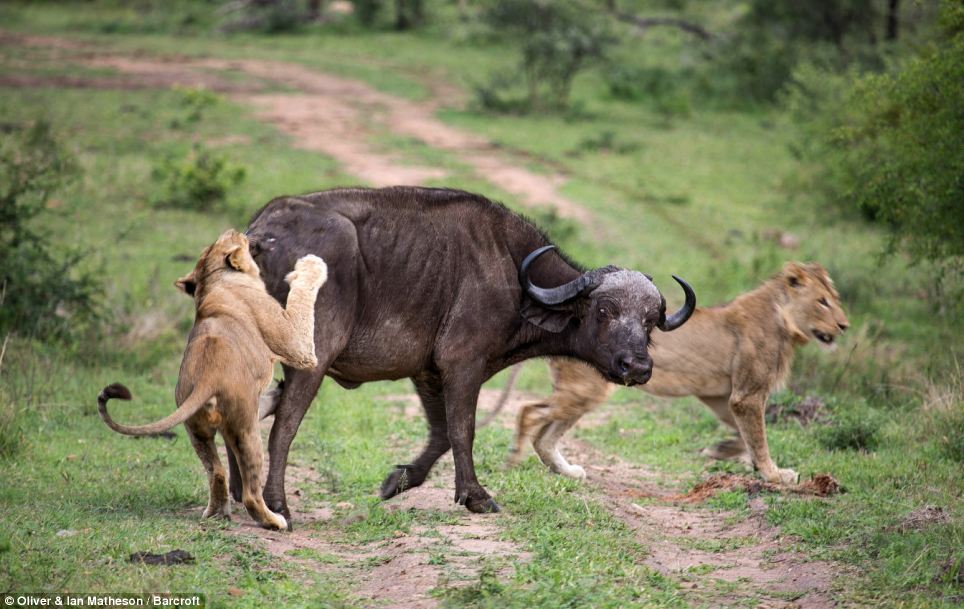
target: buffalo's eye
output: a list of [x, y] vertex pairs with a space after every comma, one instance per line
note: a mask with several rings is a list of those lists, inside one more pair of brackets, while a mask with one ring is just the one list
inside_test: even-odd
[[605, 308], [601, 306], [598, 310], [599, 317], [603, 319], [607, 319], [611, 316], [610, 315], [609, 311]]

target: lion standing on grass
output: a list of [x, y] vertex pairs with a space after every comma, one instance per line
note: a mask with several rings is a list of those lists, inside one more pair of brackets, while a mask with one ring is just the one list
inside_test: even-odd
[[274, 363], [279, 360], [292, 367], [308, 369], [318, 365], [314, 350], [314, 309], [317, 292], [327, 279], [327, 267], [319, 257], [309, 255], [299, 259], [286, 278], [290, 288], [285, 309], [267, 293], [258, 268], [249, 251], [247, 238], [233, 229], [223, 233], [215, 243], [204, 250], [194, 270], [174, 284], [195, 300], [196, 317], [183, 358], [175, 394], [177, 411], [151, 425], [131, 426], [114, 423], [105, 406], [110, 398], [131, 399], [130, 391], [120, 383], [107, 386], [98, 397], [100, 416], [111, 429], [130, 436], [156, 434], [184, 422], [193, 445], [208, 474], [210, 495], [203, 517], [228, 516], [230, 512], [226, 475], [213, 441], [218, 430], [237, 459], [243, 482], [243, 503], [253, 519], [266, 528], [287, 529], [286, 518], [269, 510], [262, 499], [262, 444], [258, 426], [259, 396], [271, 381]]
[[[706, 308], [698, 307], [688, 323], [671, 333], [657, 333], [651, 346], [654, 368], [651, 380], [640, 388], [649, 393], [666, 397], [695, 396], [708, 406], [721, 421], [735, 432], [737, 436], [703, 452], [712, 458], [750, 461], [768, 483], [794, 484], [799, 476], [794, 470], [778, 468], [770, 456], [764, 425], [765, 406], [769, 395], [784, 382], [789, 372], [795, 348], [815, 339], [828, 349], [849, 324], [830, 276], [820, 264], [788, 262], [779, 274], [728, 304]], [[557, 447], [558, 441], [580, 418], [606, 400], [614, 387], [581, 362], [558, 359], [550, 362], [554, 393], [546, 400], [522, 406], [508, 463], [515, 464], [521, 459], [525, 443], [530, 440], [540, 459], [554, 472], [577, 478], [586, 477], [582, 467], [568, 463]]]

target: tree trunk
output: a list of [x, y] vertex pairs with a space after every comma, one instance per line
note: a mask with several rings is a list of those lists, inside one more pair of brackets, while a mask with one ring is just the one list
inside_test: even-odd
[[420, 25], [423, 19], [423, 0], [396, 0], [396, 22], [395, 26], [396, 30], [406, 30], [414, 28]]
[[307, 5], [307, 13], [308, 19], [313, 21], [319, 19], [321, 15], [323, 4], [322, 0], [308, 0]]
[[886, 40], [891, 41], [896, 41], [898, 37], [899, 13], [899, 0], [888, 0], [888, 8], [886, 26]]

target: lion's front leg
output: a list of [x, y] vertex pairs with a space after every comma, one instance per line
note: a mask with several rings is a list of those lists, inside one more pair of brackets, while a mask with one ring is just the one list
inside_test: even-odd
[[315, 305], [318, 292], [327, 280], [327, 266], [321, 258], [313, 255], [301, 257], [296, 263], [295, 269], [286, 276], [285, 280], [290, 284], [285, 310], [277, 309], [278, 318], [274, 323], [263, 323], [259, 321], [266, 344], [285, 364], [298, 369], [311, 369], [317, 366], [314, 337], [315, 333]]
[[765, 428], [765, 414], [766, 394], [754, 394], [743, 396], [734, 395], [730, 398], [730, 408], [734, 417], [741, 437], [748, 448], [754, 465], [764, 479], [768, 482], [776, 484], [795, 484], [799, 478], [798, 473], [791, 469], [782, 469], [777, 467], [770, 455]]

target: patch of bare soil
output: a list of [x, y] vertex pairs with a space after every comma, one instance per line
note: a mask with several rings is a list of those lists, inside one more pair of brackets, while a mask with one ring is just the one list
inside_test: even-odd
[[[0, 44], [84, 51], [71, 58], [76, 63], [119, 71], [125, 78], [50, 77], [45, 79], [31, 76], [6, 77], [8, 86], [68, 86], [122, 88], [186, 86], [204, 87], [231, 95], [235, 100], [255, 106], [258, 117], [290, 135], [298, 147], [323, 152], [344, 164], [345, 171], [374, 186], [421, 184], [448, 176], [442, 168], [408, 164], [369, 141], [377, 134], [386, 132], [410, 138], [446, 152], [501, 189], [516, 195], [521, 204], [554, 207], [561, 216], [589, 224], [592, 218], [586, 210], [558, 192], [566, 180], [562, 173], [541, 174], [528, 170], [482, 137], [447, 125], [434, 116], [439, 104], [455, 101], [450, 87], [432, 87], [432, 91], [445, 96], [436, 102], [415, 102], [382, 93], [364, 83], [319, 72], [297, 64], [262, 60], [227, 60], [123, 55], [93, 52], [89, 46], [68, 40], [0, 33]], [[234, 71], [295, 90], [289, 94], [261, 94], [259, 83], [233, 80], [221, 76], [218, 71]]]
[[414, 527], [410, 533], [398, 532], [395, 538], [377, 548], [381, 564], [362, 576], [356, 593], [359, 597], [387, 603], [394, 607], [417, 608], [438, 606], [438, 600], [431, 595], [432, 590], [442, 584], [449, 588], [468, 584], [476, 580], [485, 558], [498, 560], [503, 568], [499, 575], [508, 576], [512, 561], [526, 561], [530, 556], [513, 543], [502, 539], [497, 515], [472, 515], [453, 501], [453, 484], [454, 474], [451, 455], [442, 458], [425, 484], [388, 501], [385, 509], [441, 512], [444, 523], [434, 527]]
[[[728, 522], [723, 514], [705, 510], [688, 509], [679, 503], [677, 495], [669, 495], [654, 482], [659, 478], [644, 468], [602, 455], [588, 444], [570, 437], [565, 439], [579, 464], [587, 464], [587, 481], [601, 490], [603, 501], [614, 515], [636, 531], [640, 542], [651, 552], [644, 562], [661, 573], [683, 579], [685, 595], [693, 600], [716, 606], [745, 606], [752, 597], [766, 601], [761, 606], [772, 608], [824, 609], [836, 606], [830, 592], [833, 577], [840, 573], [840, 566], [821, 561], [808, 561], [805, 556], [790, 549], [794, 541], [765, 522], [765, 503], [758, 496], [750, 501], [750, 517], [738, 522]], [[660, 498], [659, 502], [636, 502], [637, 497]], [[720, 582], [739, 582], [745, 585], [735, 589]]]
[[[496, 574], [507, 577], [511, 574], [511, 562], [530, 558], [516, 544], [502, 539], [497, 515], [474, 515], [453, 502], [454, 468], [450, 453], [441, 459], [424, 484], [386, 502], [385, 509], [393, 511], [433, 512], [433, 519], [443, 523], [434, 526], [419, 524], [406, 531], [399, 530], [387, 541], [360, 543], [348, 542], [340, 529], [368, 517], [364, 509], [348, 504], [336, 504], [315, 498], [324, 495], [325, 477], [312, 466], [290, 462], [287, 471], [288, 503], [296, 520], [293, 532], [266, 531], [249, 518], [242, 506], [234, 505], [230, 533], [256, 542], [274, 556], [315, 573], [331, 573], [353, 582], [351, 594], [366, 606], [388, 606], [406, 609], [433, 609], [440, 604], [431, 591], [442, 585], [448, 588], [475, 582], [485, 559], [495, 559], [503, 568]], [[413, 395], [393, 398], [411, 404], [418, 408], [417, 397]], [[270, 419], [262, 422], [262, 435], [266, 443], [271, 423]], [[222, 462], [227, 459], [221, 448]]]

